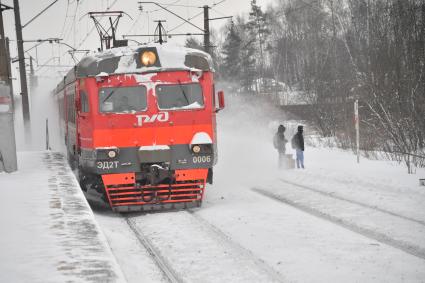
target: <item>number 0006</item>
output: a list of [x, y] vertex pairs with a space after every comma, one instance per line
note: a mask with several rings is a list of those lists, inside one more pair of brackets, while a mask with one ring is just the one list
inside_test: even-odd
[[211, 156], [194, 156], [193, 159], [193, 163], [207, 163], [211, 162]]

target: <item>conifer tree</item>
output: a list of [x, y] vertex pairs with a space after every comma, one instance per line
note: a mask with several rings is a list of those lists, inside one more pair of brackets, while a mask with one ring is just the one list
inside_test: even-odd
[[[262, 11], [261, 7], [257, 4], [256, 0], [251, 0], [251, 10], [249, 14], [249, 19], [246, 25], [246, 28], [250, 44], [248, 46], [252, 49], [251, 52], [253, 54], [258, 54], [258, 59], [256, 63], [257, 74], [256, 78], [264, 78], [264, 73], [266, 61], [265, 46], [266, 48], [266, 41], [270, 32], [267, 21], [267, 15]], [[255, 80], [257, 93], [259, 91], [260, 85], [258, 84], [258, 80]]]
[[203, 46], [201, 42], [195, 38], [191, 36], [187, 38], [185, 42], [185, 47], [201, 50], [204, 50]]
[[236, 29], [234, 22], [232, 21], [228, 29], [227, 35], [224, 43], [222, 52], [223, 54], [223, 73], [228, 80], [232, 80], [240, 82], [241, 78], [241, 47], [242, 41]]

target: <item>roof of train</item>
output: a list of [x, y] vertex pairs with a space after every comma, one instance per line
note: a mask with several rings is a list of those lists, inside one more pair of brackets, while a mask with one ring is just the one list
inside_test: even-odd
[[[163, 45], [157, 44], [144, 45], [123, 47], [114, 48], [103, 51], [90, 54], [82, 58], [80, 62], [72, 69], [68, 73], [57, 87], [57, 89], [61, 89], [68, 83], [73, 81], [77, 78], [94, 77], [101, 74], [103, 75], [137, 73], [155, 72], [175, 70], [190, 70], [213, 71], [213, 64], [210, 55], [200, 50], [168, 44]], [[140, 55], [145, 51], [153, 51], [157, 56], [157, 64], [148, 67], [144, 66], [140, 63]]]

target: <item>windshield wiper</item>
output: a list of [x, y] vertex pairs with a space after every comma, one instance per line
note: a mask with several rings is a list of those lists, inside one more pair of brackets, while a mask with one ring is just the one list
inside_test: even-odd
[[111, 92], [102, 102], [102, 104], [106, 102], [115, 92], [122, 84], [122, 82], [120, 82], [117, 87], [113, 90]]
[[187, 105], [191, 104], [190, 103], [190, 102], [186, 93], [184, 90], [184, 89], [180, 80], [178, 80], [178, 83], [181, 90], [187, 102]]

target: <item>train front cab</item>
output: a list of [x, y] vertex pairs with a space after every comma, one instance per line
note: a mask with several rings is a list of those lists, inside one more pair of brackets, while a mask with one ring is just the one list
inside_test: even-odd
[[224, 97], [222, 92], [214, 93], [213, 72], [195, 72], [183, 70], [179, 71], [102, 76], [79, 80], [78, 113], [78, 139], [80, 176], [83, 189], [92, 188], [103, 192], [112, 209], [120, 212], [194, 207], [201, 204], [207, 181], [212, 182], [212, 167], [217, 162], [216, 129], [216, 113], [224, 107]]

